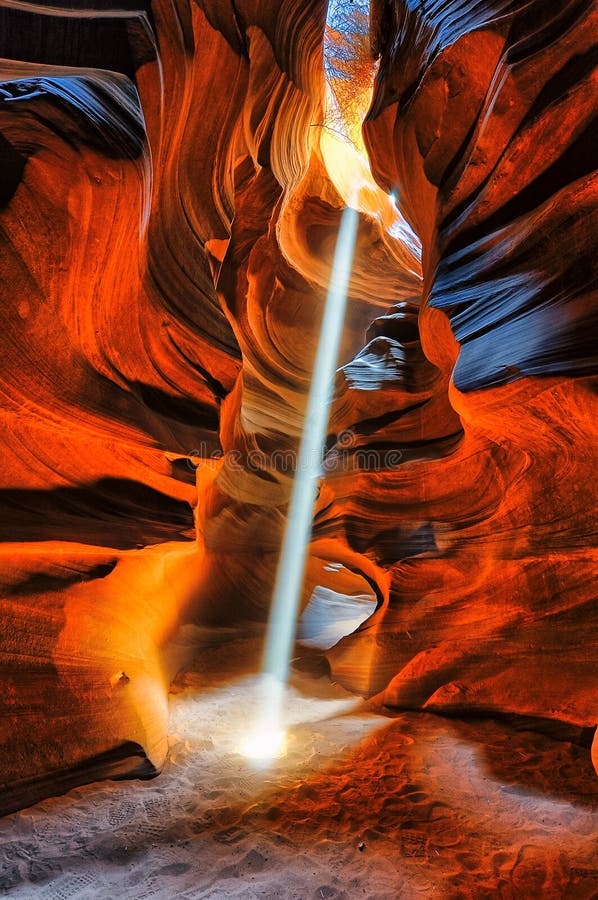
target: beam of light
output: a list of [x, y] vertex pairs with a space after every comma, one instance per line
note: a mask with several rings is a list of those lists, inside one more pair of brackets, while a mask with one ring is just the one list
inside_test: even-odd
[[241, 742], [240, 750], [245, 757], [258, 763], [264, 761], [268, 761], [285, 755], [286, 751], [286, 733], [280, 728], [277, 730], [255, 730], [245, 737]]
[[241, 750], [250, 758], [274, 758], [280, 755], [284, 740], [276, 736], [284, 733], [281, 725], [285, 690], [293, 647], [311, 532], [314, 506], [317, 496], [337, 364], [342, 334], [359, 217], [355, 208], [347, 207], [343, 212], [336, 245], [330, 281], [315, 361], [286, 526], [279, 563], [267, 633], [262, 674], [262, 707], [253, 731]]

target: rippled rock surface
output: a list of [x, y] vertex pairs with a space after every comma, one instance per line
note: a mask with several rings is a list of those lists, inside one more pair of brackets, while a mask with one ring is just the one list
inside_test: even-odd
[[[595, 178], [591, 159], [595, 127], [593, 36], [597, 12], [588, 4], [424, 2], [417, 5], [395, 2], [374, 4], [372, 40], [381, 57], [374, 99], [364, 129], [374, 175], [384, 189], [397, 191], [402, 212], [422, 242], [424, 289], [418, 320], [421, 349], [438, 374], [424, 408], [407, 409], [392, 427], [425, 429], [427, 453], [407, 456], [396, 472], [347, 484], [343, 493], [362, 529], [360, 538], [383, 562], [390, 576], [390, 595], [370, 626], [333, 650], [334, 669], [363, 690], [381, 691], [384, 704], [443, 710], [516, 712], [594, 726], [598, 691], [592, 659], [596, 657], [595, 540], [596, 315], [592, 292], [596, 282]], [[397, 376], [397, 356], [384, 351], [377, 356], [397, 396], [407, 398], [413, 394], [413, 369]], [[361, 379], [360, 389], [373, 389], [378, 403], [383, 376]], [[450, 405], [452, 415], [430, 414], [433, 401]], [[391, 334], [395, 316], [385, 317], [376, 334]], [[358, 386], [347, 377], [349, 397]]]
[[[364, 135], [377, 188], [358, 152], [343, 170], [330, 116], [330, 88], [341, 106], [373, 69], [372, 58], [352, 59], [341, 31], [327, 30], [324, 0], [173, 2], [44, 6], [6, 1], [0, 4], [0, 148], [2, 469], [0, 529], [3, 809], [15, 808], [76, 783], [108, 775], [156, 773], [166, 754], [166, 693], [192, 629], [253, 630], [266, 619], [338, 224], [352, 181], [361, 184], [358, 246], [305, 590], [362, 596], [366, 584], [379, 604], [375, 615], [327, 653], [336, 680], [386, 706], [520, 714], [586, 729], [596, 724], [595, 483], [595, 313], [590, 292], [595, 280], [595, 184], [592, 180], [594, 10], [587, 4], [374, 1], [370, 35], [380, 65]], [[354, 111], [343, 124], [352, 147], [362, 140]]]

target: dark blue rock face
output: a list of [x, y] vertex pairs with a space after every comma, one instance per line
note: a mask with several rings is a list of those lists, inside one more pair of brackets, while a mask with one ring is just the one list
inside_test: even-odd
[[[424, 173], [435, 195], [434, 252], [427, 248], [427, 304], [446, 313], [461, 350], [452, 377], [462, 392], [500, 385], [524, 376], [585, 375], [598, 370], [595, 336], [598, 320], [591, 294], [597, 283], [597, 239], [594, 176], [598, 135], [590, 80], [598, 57], [591, 40], [592, 14], [589, 2], [554, 3], [436, 2], [378, 4], [378, 48], [382, 54], [378, 89], [369, 118], [372, 123], [390, 104], [397, 103], [399, 127], [413, 127]], [[398, 164], [398, 196], [404, 196], [409, 164], [407, 144], [402, 144], [406, 154]], [[406, 200], [406, 215], [421, 235], [421, 210]], [[379, 171], [386, 186], [388, 181], [383, 165]], [[376, 130], [367, 123], [366, 136]]]

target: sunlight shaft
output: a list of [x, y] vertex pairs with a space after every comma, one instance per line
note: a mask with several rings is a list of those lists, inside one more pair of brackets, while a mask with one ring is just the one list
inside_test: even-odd
[[[280, 735], [285, 687], [287, 681], [294, 642], [312, 525], [314, 507], [317, 497], [337, 365], [341, 341], [359, 217], [355, 209], [348, 207], [343, 212], [334, 257], [329, 290], [327, 295], [290, 502], [287, 522], [282, 546], [267, 633], [262, 676], [264, 692], [260, 722], [256, 723], [256, 732], [265, 735]], [[272, 758], [278, 754], [279, 741], [271, 739]], [[248, 740], [248, 747], [263, 746], [258, 737]]]
[[342, 336], [347, 296], [357, 229], [358, 213], [348, 206], [343, 213], [334, 258], [329, 291], [327, 296], [298, 458], [274, 593], [265, 651], [264, 672], [282, 682], [286, 682], [294, 639], [308, 549], [310, 540], [314, 505], [317, 497], [336, 369]]

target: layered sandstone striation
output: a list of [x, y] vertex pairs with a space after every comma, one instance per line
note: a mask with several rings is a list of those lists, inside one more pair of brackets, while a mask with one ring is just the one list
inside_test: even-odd
[[166, 754], [166, 692], [183, 656], [170, 651], [182, 628], [251, 629], [266, 620], [324, 299], [342, 208], [352, 202], [362, 211], [336, 395], [304, 589], [305, 604], [316, 586], [358, 593], [366, 580], [379, 603], [373, 618], [327, 653], [335, 679], [385, 706], [521, 714], [587, 728], [596, 724], [596, 609], [593, 596], [595, 369], [590, 292], [595, 255], [591, 224], [592, 9], [585, 4], [434, 2], [374, 2], [371, 45], [380, 59], [373, 100], [364, 128], [372, 179], [359, 132], [373, 59], [363, 55], [365, 11], [326, 31], [326, 2], [172, 2], [43, 6], [0, 3], [1, 274], [2, 504], [2, 748], [5, 810], [91, 778], [158, 771]]
[[[367, 627], [333, 650], [334, 669], [361, 690], [381, 691], [384, 704], [456, 711], [490, 710], [550, 717], [592, 727], [596, 716], [596, 605], [594, 601], [596, 495], [595, 478], [595, 305], [595, 182], [591, 157], [595, 131], [594, 76], [591, 48], [597, 13], [587, 4], [423, 3], [416, 6], [400, 2], [374, 4], [372, 43], [381, 56], [374, 99], [364, 129], [374, 175], [385, 189], [398, 191], [402, 211], [422, 242], [424, 290], [417, 323], [424, 358], [440, 373], [433, 392], [457, 414], [463, 435], [446, 451], [455, 434], [453, 419], [408, 408], [393, 427], [439, 428], [419, 458], [408, 457], [396, 473], [362, 479], [358, 507], [361, 520], [378, 524], [379, 536], [367, 529], [368, 550], [382, 556], [390, 574], [390, 598]], [[408, 372], [390, 379], [399, 396], [413, 392]], [[392, 550], [383, 529], [384, 518], [397, 521]], [[393, 316], [377, 332], [391, 334]]]

